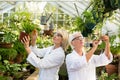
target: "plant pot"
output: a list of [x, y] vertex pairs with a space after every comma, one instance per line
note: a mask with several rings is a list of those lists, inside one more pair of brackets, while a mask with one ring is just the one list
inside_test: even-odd
[[0, 44], [0, 48], [12, 48], [12, 43], [8, 43], [2, 42]]
[[44, 30], [44, 34], [43, 32], [44, 35], [48, 35], [52, 36], [53, 34], [53, 29], [49, 29], [51, 30]]
[[28, 37], [30, 35], [24, 32], [20, 32], [19, 40], [21, 40], [19, 41], [23, 40], [23, 39], [26, 35]]
[[15, 63], [16, 63], [20, 64], [23, 60], [23, 57], [22, 52], [21, 54], [17, 54], [16, 58], [15, 59]]
[[106, 13], [112, 11], [113, 11], [119, 8], [119, 3], [118, 5], [119, 1], [119, 0], [118, 1], [118, 2], [115, 0], [103, 0], [105, 7], [104, 13]]
[[110, 64], [105, 66], [106, 70], [106, 72], [109, 74], [107, 75], [112, 75], [114, 73], [118, 73], [118, 67], [116, 65]]

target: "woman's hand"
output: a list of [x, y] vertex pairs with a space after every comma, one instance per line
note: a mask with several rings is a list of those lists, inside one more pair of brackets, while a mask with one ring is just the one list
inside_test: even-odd
[[109, 43], [109, 36], [105, 35], [100, 38], [106, 43]]
[[109, 60], [110, 58], [110, 51], [111, 53], [110, 49], [109, 36], [105, 35], [100, 38], [105, 42], [106, 45], [105, 48], [105, 53]]
[[29, 48], [30, 37], [28, 36], [27, 36], [23, 37], [24, 38], [20, 41], [24, 44], [25, 50], [26, 48], [27, 53], [31, 53], [30, 46]]
[[93, 44], [93, 47], [97, 48], [99, 43], [99, 40], [94, 40], [92, 44]]
[[21, 41], [24, 45], [25, 48], [29, 47], [29, 45], [30, 37], [28, 36], [27, 36], [23, 37], [23, 39]]
[[32, 31], [31, 38], [31, 44], [33, 47], [36, 43], [37, 37], [38, 37], [38, 33], [36, 29]]

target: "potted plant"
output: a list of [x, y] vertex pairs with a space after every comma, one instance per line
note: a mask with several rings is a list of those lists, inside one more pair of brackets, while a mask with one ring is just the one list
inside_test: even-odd
[[22, 31], [20, 33], [19, 39], [22, 40], [24, 36], [31, 36], [32, 33], [38, 33], [36, 32], [40, 30], [39, 26], [38, 28], [38, 25], [35, 24], [31, 21], [33, 20], [27, 20], [21, 23], [22, 29]]
[[120, 8], [120, 0], [103, 0], [105, 9], [104, 13], [105, 12], [110, 12], [115, 10], [119, 8]]
[[12, 80], [15, 78], [15, 74], [19, 72], [20, 70], [21, 72], [21, 64], [15, 64], [17, 63], [13, 64], [9, 64], [11, 63], [7, 60], [3, 60], [3, 62], [0, 66], [0, 70], [3, 72], [3, 76], [10, 77], [12, 78]]
[[92, 13], [88, 11], [84, 11], [82, 15], [83, 15], [83, 18], [79, 17], [76, 17], [74, 23], [74, 24], [76, 27], [72, 30], [77, 31], [81, 31], [81, 33], [82, 33], [84, 37], [89, 37], [87, 36], [93, 32], [93, 28], [94, 28], [96, 24], [94, 19]]
[[17, 36], [17, 37], [20, 36], [19, 38], [21, 39], [23, 34], [24, 37], [24, 35], [27, 36], [35, 29], [40, 30], [38, 26], [39, 25], [34, 24], [33, 21], [32, 19], [31, 21], [31, 16], [32, 16], [30, 12], [27, 12], [24, 11], [20, 12], [15, 12], [10, 15], [10, 16], [5, 19], [5, 21], [7, 24], [9, 20], [9, 28], [11, 28], [11, 30], [16, 31], [18, 33]]
[[1, 28], [0, 32], [1, 32], [0, 36], [1, 35], [0, 47], [5, 48], [11, 48], [12, 47], [12, 43], [16, 40], [16, 33], [14, 33], [14, 31], [9, 27], [8, 26], [6, 23], [0, 23], [3, 25], [0, 26]]
[[3, 60], [4, 59], [8, 60], [13, 63], [15, 58], [16, 58], [17, 54], [17, 51], [15, 49], [11, 48], [7, 49], [8, 48], [0, 48], [0, 54]]
[[22, 27], [23, 31], [21, 32], [20, 33], [20, 40], [25, 36], [30, 36], [32, 32], [33, 30], [33, 32], [37, 32], [38, 26], [37, 28], [37, 24], [36, 26], [32, 21], [29, 20], [27, 21], [22, 22]]
[[24, 48], [23, 44], [18, 40], [17, 39], [14, 43], [14, 46], [13, 47], [17, 52], [18, 53], [15, 59], [15, 63], [19, 63], [24, 62], [22, 61], [26, 58], [27, 54], [25, 49]]

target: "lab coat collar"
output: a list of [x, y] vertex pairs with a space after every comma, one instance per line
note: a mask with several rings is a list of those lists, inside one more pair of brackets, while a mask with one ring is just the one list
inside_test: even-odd
[[[81, 56], [74, 50], [71, 52], [78, 56]], [[84, 51], [82, 56], [86, 55], [85, 54]]]

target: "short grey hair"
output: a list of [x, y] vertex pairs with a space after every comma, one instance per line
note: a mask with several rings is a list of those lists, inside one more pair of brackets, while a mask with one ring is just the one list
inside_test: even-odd
[[71, 44], [71, 43], [73, 39], [74, 39], [76, 34], [81, 34], [82, 36], [81, 32], [75, 32], [69, 35], [69, 43], [72, 49], [75, 47]]

